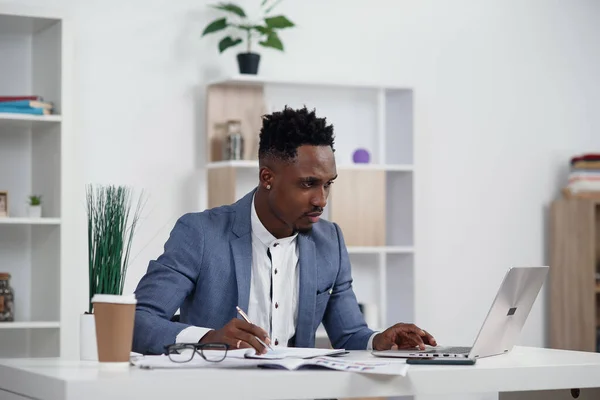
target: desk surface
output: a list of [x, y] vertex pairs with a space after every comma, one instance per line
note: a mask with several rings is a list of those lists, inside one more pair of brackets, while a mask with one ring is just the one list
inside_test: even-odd
[[[510, 354], [478, 360], [476, 366], [410, 366], [407, 376], [384, 376], [321, 370], [303, 371], [291, 371], [248, 369], [238, 370], [208, 369], [162, 370], [142, 370], [132, 367], [121, 369], [100, 368], [99, 364], [55, 359], [0, 359], [0, 389], [30, 398], [56, 400], [86, 399], [90, 400], [103, 399], [161, 398], [182, 399], [195, 398], [199, 393], [203, 399], [301, 399], [359, 397], [379, 397], [421, 394], [478, 393], [600, 387], [600, 354], [522, 347], [516, 347]], [[373, 359], [369, 352], [353, 352], [348, 357], [355, 359]]]

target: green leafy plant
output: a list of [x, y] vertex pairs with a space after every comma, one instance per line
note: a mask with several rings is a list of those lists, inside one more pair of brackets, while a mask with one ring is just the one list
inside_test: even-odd
[[100, 186], [96, 188], [89, 184], [86, 190], [88, 226], [89, 295], [89, 313], [92, 313], [93, 305], [91, 301], [95, 294], [105, 294], [122, 295], [134, 233], [138, 223], [142, 206], [142, 196], [139, 197], [136, 208], [132, 211], [132, 189], [124, 186]]
[[29, 204], [32, 206], [37, 206], [41, 205], [41, 200], [42, 196], [40, 195], [30, 195], [29, 198]]
[[296, 26], [288, 18], [282, 15], [271, 16], [271, 12], [282, 0], [261, 0], [261, 11], [264, 15], [262, 19], [258, 22], [251, 21], [244, 10], [239, 6], [233, 3], [222, 3], [210, 6], [216, 9], [226, 12], [227, 16], [215, 20], [208, 24], [204, 30], [202, 36], [222, 31], [229, 27], [243, 36], [232, 34], [226, 36], [221, 39], [218, 45], [220, 54], [227, 49], [241, 44], [243, 41], [242, 37], [245, 37], [247, 44], [247, 52], [252, 53], [252, 40], [257, 40], [259, 45], [283, 51], [284, 47], [278, 33], [280, 29], [290, 28]]

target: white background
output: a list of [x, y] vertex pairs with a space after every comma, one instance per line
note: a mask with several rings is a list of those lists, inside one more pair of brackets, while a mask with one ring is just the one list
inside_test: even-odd
[[[600, 59], [600, 3], [594, 0], [546, 1], [497, 0], [409, 1], [287, 0], [278, 8], [299, 26], [282, 34], [286, 54], [264, 49], [259, 73], [283, 78], [373, 80], [414, 87], [415, 93], [417, 208], [416, 247], [417, 260], [417, 322], [446, 343], [463, 344], [472, 340], [508, 266], [546, 264], [547, 207], [565, 181], [568, 158], [578, 152], [600, 151], [600, 81], [598, 74]], [[23, 0], [0, 2], [47, 6], [72, 15], [75, 31], [75, 132], [81, 139], [82, 172], [86, 182], [127, 183], [146, 190], [150, 196], [135, 245], [126, 291], [132, 291], [151, 258], [157, 257], [178, 215], [204, 208], [204, 185], [198, 170], [204, 153], [201, 88], [207, 76], [236, 72], [235, 51], [217, 55], [217, 38], [202, 40], [199, 33], [215, 14], [201, 0]], [[543, 297], [536, 304], [521, 340], [524, 344], [545, 345], [546, 322]], [[85, 286], [80, 293], [73, 294], [85, 310]], [[259, 4], [258, 0], [242, 0], [240, 5]]]

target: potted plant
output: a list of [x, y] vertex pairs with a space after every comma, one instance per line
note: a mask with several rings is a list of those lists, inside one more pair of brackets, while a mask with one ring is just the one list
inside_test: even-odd
[[31, 218], [41, 218], [42, 214], [42, 210], [41, 201], [42, 196], [40, 195], [30, 195], [29, 197], [28, 208], [28, 217]]
[[260, 60], [260, 55], [254, 52], [252, 47], [253, 41], [264, 47], [284, 51], [284, 47], [277, 31], [295, 26], [289, 19], [282, 15], [270, 15], [273, 10], [281, 0], [261, 0], [261, 18], [256, 21], [251, 20], [240, 6], [233, 3], [222, 3], [210, 6], [226, 13], [226, 15], [211, 22], [205, 27], [202, 36], [228, 29], [229, 33], [221, 39], [218, 45], [219, 52], [223, 53], [226, 49], [236, 46], [246, 40], [246, 51], [238, 53], [237, 57], [240, 74], [257, 74]]
[[80, 359], [85, 360], [97, 360], [96, 330], [92, 299], [97, 294], [104, 294], [122, 296], [133, 239], [142, 207], [142, 196], [139, 197], [136, 208], [132, 210], [132, 189], [125, 186], [102, 186], [94, 187], [89, 184], [86, 191], [87, 207], [88, 250], [89, 292], [88, 310], [81, 315], [80, 326]]

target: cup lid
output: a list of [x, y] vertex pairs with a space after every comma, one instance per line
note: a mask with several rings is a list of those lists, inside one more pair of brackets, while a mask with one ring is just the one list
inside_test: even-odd
[[95, 294], [92, 299], [92, 303], [102, 303], [125, 304], [136, 304], [137, 302], [136, 297], [135, 299], [135, 294], [125, 295], [121, 295], [99, 294]]

